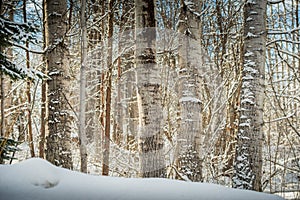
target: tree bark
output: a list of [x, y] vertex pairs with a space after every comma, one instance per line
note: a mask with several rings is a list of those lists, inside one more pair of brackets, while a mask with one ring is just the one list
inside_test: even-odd
[[[4, 94], [4, 74], [1, 70], [0, 75], [0, 94], [1, 104], [0, 108], [1, 116], [1, 124], [0, 133], [0, 137], [4, 137], [5, 129], [5, 117], [4, 110], [5, 106], [4, 108], [5, 102], [4, 104], [5, 99]], [[0, 49], [1, 51], [2, 49], [2, 48]]]
[[87, 36], [86, 15], [86, 0], [81, 0], [81, 16], [80, 20], [81, 24], [81, 58], [80, 79], [80, 101], [79, 122], [79, 138], [80, 152], [81, 168], [81, 172], [87, 173], [87, 149], [86, 144], [87, 146], [86, 125], [86, 93], [86, 76], [87, 54]]
[[68, 67], [68, 61], [67, 57], [68, 53], [67, 47], [65, 43], [65, 34], [67, 30], [67, 4], [66, 0], [46, 0], [45, 3], [46, 41], [47, 51], [47, 62], [48, 76], [52, 79], [48, 81], [48, 96], [49, 100], [48, 105], [48, 119], [49, 134], [47, 137], [47, 144], [46, 159], [57, 166], [61, 166], [65, 168], [72, 169], [72, 163], [70, 138], [71, 130], [70, 125], [71, 121], [71, 117], [68, 99], [69, 95], [70, 77]]
[[194, 11], [199, 12], [200, 6], [196, 1], [192, 1], [187, 5], [185, 1], [181, 1], [181, 10], [179, 18], [180, 20], [178, 28], [180, 34], [179, 61], [179, 111], [180, 118], [177, 139], [176, 155], [179, 172], [186, 176], [192, 181], [201, 181], [202, 179], [201, 144], [201, 130], [202, 126], [201, 107], [202, 103], [197, 92], [197, 67], [196, 63], [200, 65], [202, 64], [201, 58], [198, 62], [195, 62], [196, 56], [201, 53], [199, 48], [194, 48], [195, 46], [200, 46], [201, 42], [201, 22], [193, 12]]
[[263, 132], [263, 117], [264, 95], [265, 87], [264, 83], [265, 71], [266, 37], [266, 12], [267, 0], [255, 1], [257, 0], [246, 1], [244, 9], [244, 47], [243, 51], [244, 55], [244, 64], [242, 74], [242, 82], [240, 100], [240, 111], [239, 128], [237, 138], [237, 142], [235, 164], [235, 170], [233, 180], [233, 187], [237, 188], [262, 191], [262, 186], [261, 182], [262, 174], [262, 154]]
[[140, 163], [140, 177], [165, 177], [165, 165], [163, 148], [164, 144], [162, 136], [162, 108], [161, 87], [159, 73], [160, 71], [156, 62], [156, 36], [155, 7], [154, 0], [135, 0], [136, 36], [136, 43], [135, 56], [137, 75], [137, 92], [139, 116], [138, 144]]
[[[5, 126], [4, 121], [4, 115], [5, 117], [4, 112], [4, 74], [1, 70], [0, 72], [0, 102], [1, 100], [0, 107], [0, 113], [1, 111], [0, 118], [0, 126], [1, 124], [0, 131], [0, 137], [4, 137], [4, 129], [5, 131], [4, 124]], [[2, 0], [0, 0], [0, 13], [2, 13], [2, 4], [3, 4]], [[1, 47], [0, 45], [0, 51], [2, 54], [3, 49], [2, 45]], [[0, 164], [4, 163], [3, 162], [3, 161], [0, 157]]]
[[[47, 103], [47, 84], [46, 80], [40, 80], [42, 81], [41, 92], [41, 123], [40, 132], [39, 151], [39, 157], [41, 158], [45, 158], [45, 149], [46, 131], [46, 125], [47, 119], [46, 121]], [[46, 38], [45, 29], [45, 25], [44, 23], [43, 30], [43, 36], [44, 40], [43, 49], [47, 48], [46, 47], [46, 41], [45, 36]], [[43, 19], [45, 19], [45, 0], [42, 1], [43, 15]], [[44, 73], [46, 73], [46, 68], [44, 65], [42, 71]], [[43, 60], [46, 61], [46, 58], [47, 57], [43, 56]]]
[[[28, 135], [28, 141], [30, 149], [31, 157], [35, 157], [34, 143], [33, 139], [32, 126], [32, 121], [31, 117], [32, 113], [31, 103], [31, 94], [30, 90], [31, 86], [30, 80], [28, 80], [27, 83], [27, 88], [26, 92], [28, 104], [27, 113], [28, 111], [28, 117], [27, 115], [28, 123], [27, 131]], [[23, 0], [23, 13], [24, 23], [27, 23], [26, 3], [26, 0]], [[30, 68], [30, 55], [28, 49], [26, 52], [26, 65], [29, 70]], [[27, 40], [25, 45], [26, 45], [27, 50], [29, 47], [29, 43]]]
[[106, 110], [105, 115], [105, 132], [104, 136], [103, 159], [103, 164], [102, 175], [109, 175], [109, 162], [110, 148], [110, 144], [111, 116], [111, 100], [112, 80], [112, 71], [113, 67], [112, 56], [112, 45], [113, 37], [112, 39], [113, 33], [113, 16], [114, 18], [113, 10], [114, 0], [110, 0], [108, 6], [109, 13], [108, 20], [108, 67], [107, 76], [106, 81], [107, 79], [106, 95], [105, 106]]

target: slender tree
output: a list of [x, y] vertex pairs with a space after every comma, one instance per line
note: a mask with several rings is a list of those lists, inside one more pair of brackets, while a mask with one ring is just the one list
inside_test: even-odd
[[242, 72], [242, 82], [240, 100], [240, 113], [239, 128], [237, 138], [237, 142], [235, 164], [235, 170], [233, 180], [233, 187], [237, 188], [254, 190], [258, 191], [262, 191], [262, 186], [261, 182], [262, 176], [262, 154], [263, 132], [263, 117], [264, 95], [265, 85], [264, 81], [265, 73], [266, 35], [266, 12], [267, 0], [255, 1], [257, 0], [246, 1], [244, 9], [244, 47], [243, 51], [244, 59], [244, 64]]
[[[99, 66], [101, 62], [100, 61], [102, 55], [99, 51], [98, 53], [94, 54], [93, 55], [91, 67], [87, 69], [86, 76], [86, 92], [88, 97], [86, 101], [86, 132], [87, 138], [89, 143], [95, 142], [100, 139], [99, 131], [97, 126], [99, 121], [99, 111], [100, 106], [98, 105], [100, 96], [99, 93], [100, 81], [100, 70]], [[88, 52], [92, 52], [96, 50], [100, 50], [101, 47], [99, 45], [103, 36], [100, 31], [105, 28], [102, 25], [102, 21], [105, 21], [106, 19], [101, 12], [102, 4], [106, 5], [106, 1], [97, 0], [93, 0], [87, 3], [87, 16], [91, 16], [91, 20], [89, 20], [92, 25], [88, 24], [89, 30], [87, 33], [88, 41]], [[96, 115], [94, 111], [96, 111]]]
[[114, 12], [113, 10], [114, 0], [109, 0], [108, 7], [108, 9], [110, 12], [108, 16], [108, 50], [108, 59], [107, 57], [108, 61], [107, 63], [108, 67], [106, 79], [107, 80], [106, 93], [105, 106], [106, 110], [105, 115], [105, 129], [104, 136], [103, 141], [104, 139], [103, 156], [103, 162], [102, 175], [108, 175], [109, 173], [109, 160], [110, 150], [111, 120], [111, 106], [112, 86], [112, 72], [113, 66], [112, 57], [112, 53], [113, 43], [112, 45], [113, 37], [112, 39], [113, 33], [113, 22]]
[[[0, 123], [1, 127], [0, 128], [0, 137], [4, 137], [5, 129], [5, 113], [4, 115], [5, 103], [4, 86], [4, 74], [2, 70], [0, 72], [0, 99], [1, 101], [0, 106], [0, 110], [1, 114], [0, 119], [1, 120]], [[4, 56], [2, 56], [4, 53], [4, 49], [2, 45], [0, 46], [0, 50], [1, 60], [2, 60]], [[3, 4], [2, 0], [0, 3], [0, 14], [2, 14]], [[2, 163], [2, 160], [0, 160], [0, 163]]]
[[47, 51], [47, 62], [48, 76], [51, 78], [48, 82], [48, 120], [49, 134], [47, 137], [47, 142], [46, 159], [56, 165], [71, 169], [72, 167], [72, 162], [70, 140], [70, 136], [71, 130], [70, 126], [71, 120], [69, 100], [69, 84], [70, 78], [68, 66], [68, 50], [66, 45], [65, 36], [67, 29], [67, 4], [66, 0], [63, 1], [59, 0], [45, 0], [45, 31]]
[[[39, 156], [40, 158], [44, 158], [45, 156], [45, 148], [46, 132], [46, 128], [47, 120], [46, 122], [47, 103], [47, 84], [46, 80], [42, 80], [41, 93], [41, 123], [40, 132], [39, 151]], [[45, 30], [45, 24], [43, 24], [43, 32], [42, 30], [44, 42], [43, 43], [43, 49], [47, 48], [46, 47], [46, 42], [45, 37], [46, 39]], [[45, 11], [44, 13], [45, 7], [45, 0], [43, 0], [42, 3], [42, 7], [43, 11], [42, 18], [45, 19]], [[46, 68], [45, 64], [44, 63], [42, 70], [45, 74]], [[46, 60], [45, 56], [43, 56], [43, 60], [45, 61]]]
[[4, 92], [4, 75], [2, 71], [0, 73], [0, 91], [1, 103], [0, 107], [1, 115], [1, 121], [0, 136], [3, 137], [4, 137], [5, 129], [5, 122], [4, 118], [5, 120], [4, 107], [5, 109], [4, 104], [5, 106], [4, 101], [5, 101]]
[[[28, 104], [28, 110], [27, 108], [28, 116], [28, 128], [27, 126], [28, 140], [30, 149], [31, 157], [35, 157], [35, 153], [33, 137], [32, 126], [32, 111], [31, 104], [32, 102], [31, 97], [31, 93], [30, 91], [31, 87], [31, 83], [29, 79], [27, 82], [27, 90], [26, 92]], [[27, 16], [26, 5], [27, 1], [25, 0], [23, 0], [23, 13], [24, 23], [27, 23]], [[26, 65], [29, 70], [30, 68], [30, 54], [28, 50], [27, 50], [26, 51]], [[28, 49], [29, 47], [29, 41], [26, 41], [26, 48]]]
[[80, 17], [81, 23], [81, 59], [80, 80], [80, 101], [79, 122], [79, 138], [81, 165], [81, 171], [85, 173], [87, 173], [87, 148], [86, 125], [85, 123], [86, 119], [85, 115], [86, 107], [86, 76], [87, 54], [87, 36], [86, 15], [86, 0], [81, 0], [81, 19]]

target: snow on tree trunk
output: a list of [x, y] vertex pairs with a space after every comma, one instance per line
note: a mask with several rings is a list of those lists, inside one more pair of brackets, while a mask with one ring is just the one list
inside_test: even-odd
[[264, 83], [265, 71], [266, 34], [266, 10], [267, 0], [256, 1], [254, 0], [248, 0], [245, 5], [244, 10], [244, 64], [242, 74], [242, 83], [240, 99], [240, 113], [239, 128], [237, 138], [237, 142], [235, 164], [235, 171], [233, 179], [233, 187], [237, 188], [254, 190], [258, 191], [262, 190], [261, 180], [262, 176], [262, 154], [263, 132], [263, 113], [264, 93], [265, 87]]
[[181, 12], [179, 18], [179, 25], [178, 30], [183, 35], [180, 39], [179, 58], [179, 65], [180, 69], [179, 74], [179, 116], [180, 114], [179, 127], [177, 137], [177, 163], [180, 174], [181, 173], [189, 179], [193, 181], [202, 181], [201, 144], [201, 130], [202, 126], [201, 113], [201, 101], [197, 93], [197, 68], [196, 64], [201, 65], [201, 58], [196, 62], [195, 63], [196, 55], [200, 54], [200, 48], [195, 48], [195, 42], [198, 47], [200, 44], [200, 33], [201, 29], [199, 20], [196, 15], [199, 5], [194, 1], [186, 2], [181, 0]]
[[68, 100], [69, 96], [69, 85], [70, 78], [68, 66], [68, 58], [67, 60], [68, 50], [64, 39], [67, 29], [67, 2], [64, 0], [47, 0], [45, 3], [45, 29], [47, 52], [47, 60], [48, 76], [51, 78], [48, 82], [48, 120], [49, 134], [47, 137], [47, 142], [46, 159], [58, 166], [71, 169], [72, 167], [71, 146], [70, 141], [71, 126], [70, 128], [71, 121], [70, 108]]
[[162, 136], [162, 116], [161, 87], [159, 75], [160, 71], [156, 62], [156, 38], [155, 5], [153, 0], [135, 0], [136, 28], [136, 45], [135, 56], [137, 75], [137, 93], [139, 117], [138, 144], [140, 161], [140, 177], [162, 177], [165, 173], [165, 165], [163, 148], [164, 144]]

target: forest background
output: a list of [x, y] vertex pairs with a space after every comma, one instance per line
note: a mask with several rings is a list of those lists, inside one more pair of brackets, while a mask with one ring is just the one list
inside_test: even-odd
[[19, 160], [39, 156], [59, 166], [88, 173], [127, 177], [163, 177], [182, 180], [214, 183], [241, 188], [274, 193], [281, 192], [300, 192], [300, 180], [299, 85], [300, 68], [299, 61], [300, 40], [299, 33], [299, 0], [240, 1], [220, 0], [187, 1], [179, 0], [136, 1], [112, 0], [106, 1], [92, 0], [87, 2], [75, 0], [66, 1], [50, 0], [45, 1], [25, 0], [8, 1], [2, 0], [0, 4], [1, 99], [1, 163], [13, 163], [13, 156]]

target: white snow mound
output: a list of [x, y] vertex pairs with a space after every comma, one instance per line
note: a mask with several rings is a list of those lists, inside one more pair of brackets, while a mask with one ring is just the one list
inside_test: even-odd
[[283, 200], [278, 196], [250, 191], [233, 189], [213, 184], [199, 183], [195, 183], [165, 179], [152, 178], [148, 179], [121, 178], [113, 177], [96, 176], [88, 175], [56, 167], [44, 160], [37, 158], [33, 158], [17, 164], [11, 165], [0, 165], [0, 199], [3, 200], [244, 200]]

